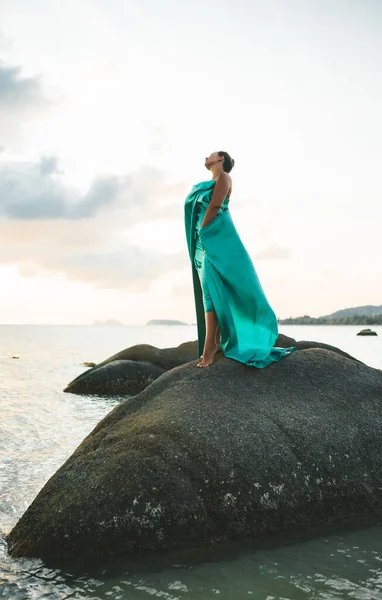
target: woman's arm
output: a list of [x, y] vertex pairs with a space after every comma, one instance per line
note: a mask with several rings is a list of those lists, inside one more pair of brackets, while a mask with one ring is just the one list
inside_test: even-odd
[[229, 174], [224, 172], [217, 177], [212, 196], [210, 203], [206, 211], [202, 224], [202, 228], [206, 226], [213, 220], [221, 206], [224, 200], [227, 196], [229, 190], [231, 186], [231, 178]]

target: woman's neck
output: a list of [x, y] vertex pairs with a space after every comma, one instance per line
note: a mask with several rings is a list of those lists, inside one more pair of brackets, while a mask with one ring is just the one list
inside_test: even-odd
[[212, 179], [216, 180], [219, 175], [223, 172], [223, 169], [211, 169], [212, 173]]

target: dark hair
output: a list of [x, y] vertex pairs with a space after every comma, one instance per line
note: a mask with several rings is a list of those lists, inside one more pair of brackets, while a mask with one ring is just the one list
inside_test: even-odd
[[231, 171], [234, 166], [235, 162], [234, 159], [232, 159], [228, 153], [223, 151], [219, 151], [217, 156], [224, 156], [223, 166], [223, 170], [228, 173]]

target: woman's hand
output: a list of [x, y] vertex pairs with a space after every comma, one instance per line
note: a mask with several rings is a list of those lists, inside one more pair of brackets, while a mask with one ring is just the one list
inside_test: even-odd
[[209, 224], [215, 217], [218, 211], [221, 207], [231, 187], [231, 178], [228, 173], [222, 172], [224, 173], [219, 174], [216, 180], [211, 200], [204, 217], [201, 228], [203, 228]]

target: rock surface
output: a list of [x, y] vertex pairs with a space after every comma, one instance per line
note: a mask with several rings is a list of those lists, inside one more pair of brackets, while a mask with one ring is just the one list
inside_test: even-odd
[[72, 392], [75, 384], [75, 393], [107, 396], [130, 395], [136, 394], [143, 390], [162, 374], [166, 371], [155, 365], [140, 361], [122, 360], [116, 360], [112, 362], [93, 369], [90, 377], [76, 380], [63, 391], [68, 392]]
[[295, 352], [264, 369], [248, 367], [223, 357], [207, 369], [198, 369], [195, 362], [180, 366], [164, 374], [138, 395], [118, 405], [103, 419], [44, 487], [8, 536], [10, 554], [18, 556], [38, 556], [51, 564], [74, 560], [81, 555], [91, 561], [102, 560], [112, 555], [180, 548], [257, 536], [265, 532], [307, 528], [346, 518], [354, 521], [367, 515], [380, 514], [382, 509], [382, 372], [325, 349], [308, 349]]
[[[197, 358], [197, 341], [191, 341], [174, 348], [160, 349], [150, 345], [137, 345], [126, 349], [101, 362], [72, 381], [63, 391], [76, 394], [101, 395], [134, 395], [143, 390], [165, 371], [194, 360]], [[346, 353], [332, 346], [315, 342], [308, 342], [304, 341], [298, 342], [293, 338], [280, 334], [275, 345], [281, 347], [296, 346], [297, 349], [305, 349], [315, 347], [320, 347], [335, 351], [349, 358], [353, 358]]]
[[329, 350], [341, 355], [342, 356], [363, 364], [359, 360], [340, 349], [331, 345], [323, 343], [310, 341], [299, 341], [294, 344], [297, 350], [304, 350], [308, 349], [319, 348]]
[[378, 335], [377, 332], [373, 331], [369, 328], [361, 330], [359, 333], [356, 334], [359, 336], [376, 336]]
[[133, 395], [140, 392], [164, 372], [182, 364], [195, 360], [197, 356], [197, 341], [192, 341], [181, 344], [177, 347], [161, 349], [150, 345], [142, 344], [130, 347], [108, 358], [82, 374], [68, 384], [64, 391], [75, 394], [120, 395]]

